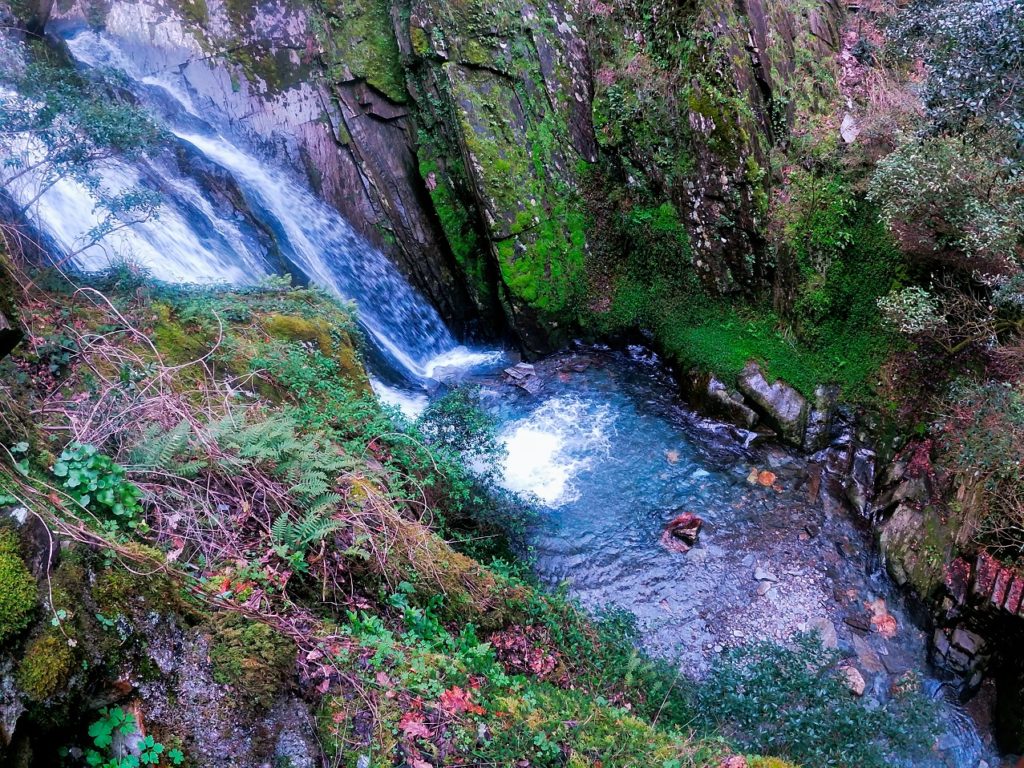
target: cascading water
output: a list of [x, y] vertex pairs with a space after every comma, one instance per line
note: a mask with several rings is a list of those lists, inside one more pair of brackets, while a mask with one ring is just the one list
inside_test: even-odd
[[[253, 283], [276, 271], [275, 260], [260, 243], [260, 234], [270, 233], [279, 259], [339, 297], [356, 302], [359, 320], [388, 373], [397, 373], [409, 383], [432, 378], [440, 367], [466, 368], [498, 359], [496, 352], [474, 352], [459, 345], [432, 306], [417, 294], [395, 267], [303, 182], [270, 158], [263, 158], [217, 121], [215, 104], [196, 108], [178, 71], [140, 72], [114, 41], [99, 33], [82, 29], [70, 31], [65, 39], [72, 56], [83, 66], [115, 69], [183, 150], [221, 169], [244, 198], [254, 221], [247, 222], [234, 211], [220, 211], [198, 183], [170, 162], [146, 160], [133, 167], [115, 160], [97, 169], [109, 191], [115, 193], [140, 185], [160, 190], [165, 201], [157, 218], [128, 227], [83, 249], [100, 220], [88, 188], [70, 179], [62, 180], [40, 197], [27, 213], [40, 229], [79, 269], [97, 270], [116, 257], [128, 257], [146, 267], [156, 278], [178, 282]], [[14, 190], [15, 199], [30, 199], [30, 189]]]

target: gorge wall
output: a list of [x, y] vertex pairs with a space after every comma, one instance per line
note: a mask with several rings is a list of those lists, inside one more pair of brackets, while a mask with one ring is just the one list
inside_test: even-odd
[[510, 328], [529, 352], [549, 350], [577, 331], [586, 312], [602, 310], [614, 288], [600, 254], [614, 250], [606, 232], [593, 225], [611, 197], [651, 207], [667, 204], [689, 237], [679, 239], [678, 255], [712, 291], [754, 293], [770, 287], [776, 273], [763, 236], [770, 178], [766, 156], [773, 145], [787, 142], [797, 103], [815, 98], [814, 68], [827, 66], [837, 41], [841, 10], [836, 3], [716, 2], [694, 6], [642, 1], [625, 4], [497, 1], [447, 3], [374, 0], [241, 3], [224, 0], [156, 0], [140, 3], [77, 0], [21, 10], [36, 25], [89, 24], [115, 38], [143, 69], [172, 66], [183, 73], [198, 102], [217, 101], [240, 129], [269, 150], [284, 154], [373, 243], [385, 251], [456, 327], [493, 335]]

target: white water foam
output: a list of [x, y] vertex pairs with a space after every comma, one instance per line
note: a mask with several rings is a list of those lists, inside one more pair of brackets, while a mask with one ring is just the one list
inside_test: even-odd
[[421, 415], [428, 405], [428, 397], [425, 393], [403, 390], [389, 385], [371, 376], [370, 381], [373, 391], [381, 403], [398, 409], [409, 421], [414, 421]]
[[608, 456], [610, 449], [610, 435], [613, 429], [614, 417], [608, 404], [585, 400], [572, 396], [559, 396], [546, 401], [530, 414], [505, 426], [500, 435], [507, 452], [503, 470], [502, 484], [510, 490], [535, 497], [547, 507], [556, 508], [577, 500], [581, 495], [574, 481], [583, 472], [593, 467], [595, 459]]

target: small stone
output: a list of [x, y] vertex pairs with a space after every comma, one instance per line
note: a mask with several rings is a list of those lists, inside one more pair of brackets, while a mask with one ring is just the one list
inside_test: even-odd
[[856, 696], [863, 696], [866, 688], [866, 683], [861, 673], [854, 667], [848, 666], [841, 669], [845, 682], [850, 691]]
[[755, 580], [762, 581], [777, 582], [778, 578], [775, 574], [759, 566], [754, 569], [753, 577]]
[[820, 528], [817, 524], [813, 523], [808, 523], [804, 528], [804, 530], [809, 537], [812, 538], [816, 537], [820, 532]]
[[368, 755], [363, 754], [358, 756], [356, 764], [357, 768], [370, 768], [371, 761]]
[[774, 472], [766, 471], [760, 471], [757, 476], [757, 483], [764, 487], [770, 487], [775, 484], [777, 477]]
[[757, 596], [765, 596], [772, 587], [772, 583], [768, 581], [761, 581], [757, 588]]

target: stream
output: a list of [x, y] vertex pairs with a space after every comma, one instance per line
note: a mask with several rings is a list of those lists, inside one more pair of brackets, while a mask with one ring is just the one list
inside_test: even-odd
[[[867, 704], [884, 702], [894, 681], [907, 671], [917, 671], [937, 698], [944, 688], [928, 676], [926, 637], [912, 622], [873, 558], [869, 534], [835, 505], [822, 505], [807, 461], [780, 448], [750, 443], [750, 435], [699, 417], [677, 401], [677, 386], [655, 357], [637, 348], [624, 353], [595, 347], [555, 356], [536, 364], [539, 391], [533, 395], [509, 382], [495, 366], [501, 352], [461, 347], [438, 316], [382, 254], [366, 242], [295, 173], [233, 133], [212, 102], [196, 103], [182, 74], [185, 64], [144, 67], [119, 49], [117, 41], [85, 30], [64, 30], [67, 46], [81, 65], [117, 68], [167, 131], [176, 150], [129, 166], [114, 160], [102, 173], [111, 188], [141, 185], [161, 189], [167, 202], [160, 218], [83, 249], [74, 260], [81, 270], [98, 269], [116, 255], [129, 255], [162, 279], [181, 282], [246, 283], [288, 268], [344, 298], [357, 301], [370, 346], [375, 388], [382, 399], [412, 414], [426, 406], [431, 380], [441, 370], [461, 370], [480, 387], [485, 407], [496, 417], [507, 452], [503, 484], [533, 499], [539, 515], [529, 534], [540, 581], [553, 587], [566, 582], [570, 594], [592, 611], [611, 605], [634, 613], [645, 650], [678, 663], [684, 675], [700, 680], [726, 648], [756, 640], [784, 641], [798, 631], [817, 630], [863, 671]], [[74, 253], [97, 223], [87, 190], [68, 180], [41, 197], [29, 216], [55, 252]], [[986, 755], [974, 725], [954, 703], [942, 705], [943, 733], [925, 767], [976, 768]], [[697, 513], [705, 523], [696, 546], [684, 554], [661, 544], [666, 524], [682, 512]], [[200, 169], [213, 166], [248, 203], [245, 213], [223, 206]]]
[[[784, 642], [795, 633], [815, 630], [863, 673], [867, 706], [885, 702], [895, 681], [910, 671], [922, 677], [924, 690], [941, 702], [941, 734], [931, 759], [901, 762], [906, 766], [973, 768], [989, 756], [971, 719], [944, 695], [940, 682], [928, 676], [927, 637], [911, 621], [873, 553], [869, 532], [836, 504], [822, 505], [807, 460], [774, 445], [746, 446], [750, 434], [697, 416], [673, 396], [679, 389], [653, 355], [637, 347], [624, 354], [601, 348], [587, 348], [536, 363], [541, 388], [534, 396], [493, 376], [479, 379], [485, 404], [501, 425], [499, 434], [507, 450], [504, 485], [533, 499], [540, 516], [528, 533], [538, 577], [553, 588], [566, 583], [570, 595], [594, 612], [612, 605], [635, 615], [642, 645], [649, 653], [675, 661], [686, 676], [700, 680], [726, 648], [761, 640]], [[683, 554], [661, 543], [666, 524], [682, 512], [696, 513], [705, 521], [696, 546]], [[776, 481], [765, 487], [754, 478], [767, 469]]]

